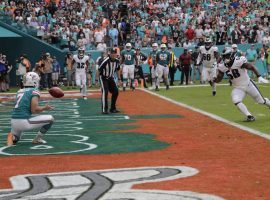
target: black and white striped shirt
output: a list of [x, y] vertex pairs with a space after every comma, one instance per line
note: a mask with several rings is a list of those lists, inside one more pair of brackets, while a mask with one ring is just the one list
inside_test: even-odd
[[114, 73], [119, 70], [120, 70], [120, 63], [118, 59], [112, 60], [111, 61], [110, 57], [107, 57], [99, 66], [98, 71], [99, 69], [99, 73], [102, 78], [106, 78], [107, 79], [114, 76]]

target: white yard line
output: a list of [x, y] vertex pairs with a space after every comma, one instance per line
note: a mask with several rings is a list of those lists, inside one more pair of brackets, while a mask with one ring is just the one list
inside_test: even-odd
[[186, 108], [204, 115], [216, 120], [217, 120], [235, 127], [248, 132], [252, 134], [257, 135], [259, 136], [267, 139], [270, 140], [270, 135], [267, 134], [259, 131], [239, 124], [228, 120], [216, 115], [202, 110], [197, 108], [195, 108], [186, 104], [178, 102], [169, 98], [163, 96], [154, 92], [147, 90], [143, 89], [139, 89], [158, 97], [172, 103], [182, 107]]

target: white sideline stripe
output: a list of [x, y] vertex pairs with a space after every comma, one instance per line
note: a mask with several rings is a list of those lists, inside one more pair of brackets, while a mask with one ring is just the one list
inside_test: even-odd
[[216, 120], [230, 125], [240, 129], [246, 131], [250, 133], [264, 138], [270, 140], [270, 135], [267, 134], [251, 128], [246, 127], [237, 123], [227, 120], [221, 117], [216, 115], [202, 110], [197, 108], [195, 108], [186, 104], [182, 103], [176, 101], [153, 92], [145, 89], [139, 89], [141, 90], [148, 93], [158, 97], [165, 100], [182, 107], [186, 108], [204, 115]]

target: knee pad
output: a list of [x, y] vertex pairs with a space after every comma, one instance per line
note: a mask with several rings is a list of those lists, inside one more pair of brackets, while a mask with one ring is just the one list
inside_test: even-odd
[[238, 102], [233, 104], [235, 104], [236, 107], [239, 103], [240, 103], [242, 102]]
[[13, 137], [13, 143], [15, 144], [21, 139], [19, 137], [13, 134], [14, 139]]

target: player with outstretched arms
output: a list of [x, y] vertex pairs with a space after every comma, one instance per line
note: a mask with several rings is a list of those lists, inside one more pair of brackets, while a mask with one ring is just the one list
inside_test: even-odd
[[77, 54], [73, 56], [73, 60], [72, 64], [75, 69], [75, 78], [76, 84], [79, 88], [80, 86], [80, 92], [81, 92], [84, 99], [86, 100], [87, 98], [86, 90], [87, 92], [86, 83], [86, 76], [89, 64], [89, 56], [85, 55], [85, 51], [84, 48], [79, 48], [78, 50], [78, 54]]
[[203, 67], [202, 72], [202, 81], [204, 82], [208, 81], [212, 87], [212, 95], [215, 96], [216, 94], [216, 83], [213, 83], [212, 81], [216, 76], [217, 64], [219, 59], [218, 50], [218, 49], [215, 45], [214, 47], [211, 38], [207, 38], [206, 37], [205, 44], [199, 48], [199, 53], [196, 64], [198, 67], [202, 62]]
[[213, 81], [217, 83], [221, 81], [225, 73], [232, 83], [233, 89], [231, 93], [232, 102], [237, 106], [241, 113], [243, 113], [246, 117], [245, 121], [250, 122], [255, 121], [255, 117], [250, 113], [244, 103], [242, 102], [246, 95], [250, 95], [253, 99], [257, 103], [265, 105], [270, 109], [270, 102], [268, 98], [264, 98], [256, 85], [253, 81], [249, 76], [247, 71], [249, 70], [253, 72], [258, 77], [258, 81], [264, 83], [269, 83], [269, 81], [263, 78], [259, 73], [255, 66], [247, 62], [247, 60], [244, 56], [238, 57], [236, 56], [236, 52], [230, 48], [226, 48], [222, 55], [223, 63], [218, 64], [218, 68], [217, 77]]
[[40, 79], [37, 73], [33, 72], [28, 72], [23, 78], [23, 85], [24, 87], [17, 92], [15, 105], [12, 113], [11, 122], [11, 131], [8, 135], [7, 140], [7, 145], [10, 146], [17, 143], [21, 138], [24, 131], [28, 131], [37, 129], [39, 130], [32, 142], [34, 144], [43, 144], [47, 142], [42, 139], [44, 134], [49, 130], [53, 123], [54, 119], [52, 115], [39, 115], [32, 117], [32, 114], [37, 114], [47, 110], [51, 110], [55, 108], [47, 104], [44, 106], [37, 105], [40, 98], [40, 93], [38, 89]]

